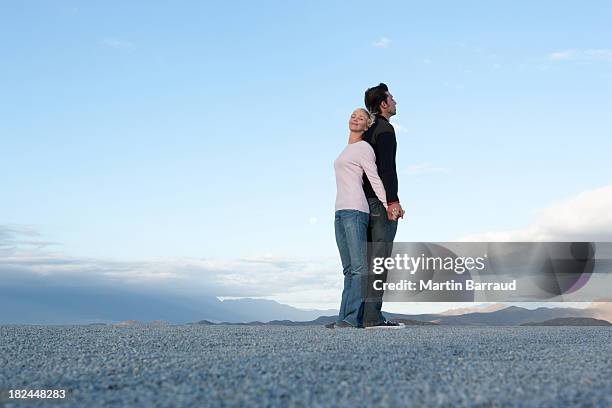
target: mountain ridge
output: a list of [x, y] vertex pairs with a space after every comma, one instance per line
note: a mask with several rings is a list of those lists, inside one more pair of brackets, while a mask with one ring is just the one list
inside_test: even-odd
[[[534, 309], [528, 309], [512, 305], [505, 308], [488, 312], [473, 312], [462, 315], [427, 314], [409, 315], [383, 312], [388, 320], [399, 322], [408, 322], [414, 325], [427, 325], [431, 324], [455, 326], [519, 326], [525, 323], [533, 323], [533, 321], [546, 321], [552, 319], [560, 319], [567, 318], [572, 319], [591, 318], [592, 310], [573, 308], [551, 308], [541, 307]], [[338, 318], [335, 314], [328, 316], [320, 316], [314, 320], [301, 322], [278, 320], [266, 322], [256, 321], [248, 323], [237, 323], [223, 322], [218, 324], [262, 325], [301, 326], [313, 326], [322, 325], [333, 322]]]

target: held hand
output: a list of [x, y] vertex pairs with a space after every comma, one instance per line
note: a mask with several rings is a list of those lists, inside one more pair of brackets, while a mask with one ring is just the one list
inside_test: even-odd
[[404, 213], [405, 213], [400, 204], [398, 203], [394, 203], [387, 208], [387, 215], [389, 220], [393, 221], [397, 221], [398, 218], [403, 218]]

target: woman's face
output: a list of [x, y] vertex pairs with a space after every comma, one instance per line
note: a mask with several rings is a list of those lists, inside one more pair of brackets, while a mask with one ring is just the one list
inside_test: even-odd
[[367, 130], [368, 120], [368, 115], [363, 111], [357, 108], [352, 114], [349, 121], [349, 127], [350, 131], [357, 132], [363, 132]]

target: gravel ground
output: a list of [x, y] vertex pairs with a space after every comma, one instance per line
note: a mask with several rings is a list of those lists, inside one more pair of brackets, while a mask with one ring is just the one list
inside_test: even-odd
[[[126, 327], [101, 326], [0, 326], [0, 405], [15, 407], [46, 406], [96, 407], [101, 406], [301, 406], [305, 407], [440, 406], [522, 406], [545, 407], [576, 406], [612, 406], [612, 329], [605, 327], [415, 327], [375, 330], [341, 329], [332, 330], [316, 327], [196, 326]], [[9, 389], [68, 389], [69, 395], [63, 402], [7, 400]]]

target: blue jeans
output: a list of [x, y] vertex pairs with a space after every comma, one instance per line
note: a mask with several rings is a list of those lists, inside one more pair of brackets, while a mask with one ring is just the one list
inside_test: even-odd
[[367, 213], [356, 210], [337, 210], [335, 214], [335, 235], [343, 269], [344, 283], [339, 314], [338, 322], [344, 321], [355, 327], [363, 327], [363, 302], [365, 295], [364, 279], [367, 279], [367, 232], [369, 217]]
[[389, 221], [384, 205], [376, 198], [369, 198], [368, 201], [370, 212], [369, 216], [368, 241], [370, 243], [368, 257], [368, 263], [370, 270], [368, 275], [367, 292], [364, 302], [364, 326], [376, 325], [385, 321], [385, 317], [382, 313], [382, 309], [384, 290], [374, 290], [373, 285], [374, 280], [380, 280], [386, 283], [388, 271], [385, 269], [383, 273], [379, 275], [372, 273], [372, 258], [387, 258], [391, 256], [393, 247], [393, 242], [397, 231], [398, 221]]

